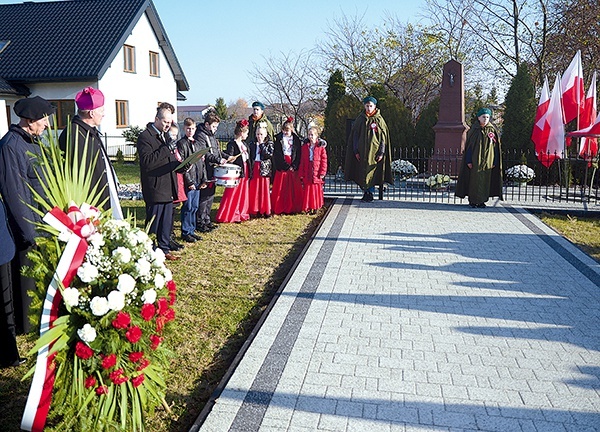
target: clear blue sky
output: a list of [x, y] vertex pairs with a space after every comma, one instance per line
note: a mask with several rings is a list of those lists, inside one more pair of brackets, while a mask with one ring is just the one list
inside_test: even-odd
[[386, 12], [397, 16], [403, 21], [417, 22], [419, 10], [424, 4], [425, 0], [374, 0], [364, 1], [350, 0], [340, 1], [318, 0], [280, 1], [264, 0], [255, 2], [218, 0], [210, 2], [211, 6], [202, 9], [203, 2], [193, 2], [181, 0], [153, 0], [190, 85], [190, 91], [185, 93], [188, 99], [187, 104], [214, 104], [216, 98], [223, 97], [228, 104], [242, 97], [250, 102], [258, 95], [249, 73], [253, 68], [253, 63], [261, 63], [261, 56], [268, 57], [291, 51], [297, 52], [315, 47], [318, 40], [324, 37], [324, 32], [336, 17], [361, 15], [365, 13], [365, 21], [374, 25], [382, 22]]
[[[375, 25], [381, 23], [386, 13], [397, 16], [403, 21], [417, 22], [419, 10], [425, 4], [425, 0], [347, 0], [341, 1], [319, 0], [300, 0], [284, 2], [271, 0], [245, 1], [215, 0], [211, 1], [171, 0], [153, 0], [169, 39], [175, 51], [190, 86], [190, 91], [185, 92], [187, 105], [214, 104], [217, 97], [223, 97], [228, 104], [242, 97], [250, 102], [258, 95], [249, 73], [253, 68], [253, 63], [261, 63], [261, 57], [277, 56], [281, 52], [297, 52], [315, 47], [318, 40], [324, 38], [323, 33], [334, 19], [343, 15], [352, 16], [365, 14], [365, 22]], [[21, 3], [17, 0], [0, 0], [0, 4]]]

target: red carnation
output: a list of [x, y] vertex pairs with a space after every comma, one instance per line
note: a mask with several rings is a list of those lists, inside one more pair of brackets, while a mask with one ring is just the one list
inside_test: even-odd
[[141, 309], [141, 314], [142, 318], [146, 321], [150, 321], [154, 316], [156, 312], [156, 307], [152, 304], [144, 304]]
[[134, 363], [138, 362], [139, 360], [143, 358], [144, 352], [142, 351], [138, 352], [133, 352], [129, 354], [129, 360]]
[[137, 326], [132, 326], [126, 333], [125, 335], [129, 342], [134, 343], [138, 342], [142, 336], [142, 332], [140, 328]]
[[96, 391], [95, 389], [97, 395], [107, 394], [108, 392], [108, 387], [105, 385], [103, 385], [98, 387], [97, 386]]
[[162, 297], [163, 298], [158, 299], [157, 303], [158, 305], [158, 315], [164, 315], [169, 307], [169, 306], [168, 302], [166, 298]]
[[124, 383], [128, 381], [130, 379], [129, 378], [123, 375], [124, 371], [122, 368], [120, 368], [110, 373], [109, 376], [110, 380], [116, 385], [119, 385]]
[[150, 363], [150, 361], [144, 358], [142, 360], [141, 358], [140, 364], [137, 368], [137, 371], [140, 371], [146, 368]]
[[86, 360], [92, 357], [94, 353], [94, 351], [87, 345], [81, 342], [77, 342], [75, 349], [75, 352], [76, 356], [82, 359]]
[[112, 380], [117, 377], [123, 374], [124, 372], [123, 368], [120, 368], [115, 370], [109, 374], [109, 378]]
[[155, 334], [150, 336], [151, 345], [151, 349], [156, 350], [162, 341], [162, 338], [159, 336]]
[[97, 382], [94, 376], [88, 376], [85, 381], [85, 383], [84, 385], [86, 389], [88, 389], [95, 386]]
[[174, 281], [173, 280], [169, 280], [166, 284], [166, 286], [169, 292], [175, 292], [176, 290], [176, 285]]
[[130, 325], [131, 321], [131, 318], [129, 314], [125, 312], [119, 311], [116, 316], [114, 320], [112, 322], [113, 327], [117, 329], [122, 329], [126, 328]]
[[170, 308], [169, 308], [164, 315], [166, 322], [169, 322], [174, 320], [175, 318], [175, 313], [174, 309]]
[[173, 305], [175, 303], [176, 299], [176, 295], [174, 291], [170, 291], [168, 294], [169, 300], [169, 305]]
[[104, 369], [108, 369], [116, 365], [117, 356], [114, 353], [104, 357], [102, 361], [102, 366]]
[[133, 386], [137, 388], [138, 387], [142, 384], [145, 379], [145, 375], [144, 374], [140, 374], [139, 376], [132, 378], [131, 383], [132, 381]]

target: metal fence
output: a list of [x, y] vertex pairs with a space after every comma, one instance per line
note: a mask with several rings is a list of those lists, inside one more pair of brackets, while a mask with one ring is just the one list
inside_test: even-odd
[[[505, 200], [512, 201], [538, 203], [587, 203], [600, 204], [600, 181], [596, 175], [597, 161], [587, 161], [567, 154], [555, 155], [559, 156], [549, 168], [543, 166], [532, 152], [508, 151], [503, 154], [503, 192]], [[383, 199], [392, 199], [434, 202], [463, 202], [454, 196], [455, 186], [462, 157], [461, 153], [439, 152], [416, 148], [409, 149], [396, 149], [394, 158], [409, 161], [417, 168], [418, 174], [407, 179], [402, 179], [397, 174], [393, 185], [385, 184], [380, 194]], [[344, 181], [340, 166], [336, 173], [328, 175], [326, 179], [325, 192], [331, 194], [361, 194], [362, 192], [355, 183]], [[527, 182], [518, 182], [507, 177], [506, 170], [516, 165], [526, 165], [533, 170], [535, 177]], [[451, 178], [447, 185], [437, 188], [429, 187], [426, 182], [429, 177], [437, 174], [447, 175]], [[340, 155], [336, 160], [343, 160]]]

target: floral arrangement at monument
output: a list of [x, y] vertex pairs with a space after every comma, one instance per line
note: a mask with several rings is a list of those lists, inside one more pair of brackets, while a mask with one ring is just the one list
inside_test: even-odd
[[90, 185], [89, 174], [65, 165], [56, 146], [52, 144], [42, 154], [42, 178], [46, 179], [47, 201], [37, 195], [38, 202], [47, 212], [40, 212], [44, 222], [37, 227], [47, 235], [37, 238], [38, 249], [29, 255], [33, 263], [27, 274], [35, 279], [38, 290], [32, 304], [32, 314], [40, 319], [40, 337], [29, 355], [37, 354], [36, 366], [25, 376], [34, 375], [22, 422], [24, 430], [43, 430], [48, 425], [56, 430], [100, 431], [105, 430], [143, 431], [145, 417], [161, 404], [168, 408], [164, 399], [165, 384], [164, 377], [169, 354], [164, 345], [165, 329], [175, 317], [176, 287], [162, 251], [153, 249], [152, 241], [144, 231], [132, 225], [132, 221], [112, 219], [109, 212], [100, 212], [94, 205], [98, 200], [97, 187]]
[[410, 162], [402, 159], [398, 159], [391, 162], [391, 168], [393, 172], [397, 173], [400, 179], [407, 179], [419, 173], [418, 172], [417, 168]]
[[431, 189], [441, 189], [446, 188], [449, 184], [451, 179], [450, 176], [442, 174], [435, 174], [425, 179], [425, 184]]
[[514, 182], [525, 183], [531, 181], [535, 178], [535, 174], [534, 170], [528, 167], [527, 165], [522, 164], [520, 165], [516, 165], [512, 167], [507, 169], [505, 174], [507, 179]]

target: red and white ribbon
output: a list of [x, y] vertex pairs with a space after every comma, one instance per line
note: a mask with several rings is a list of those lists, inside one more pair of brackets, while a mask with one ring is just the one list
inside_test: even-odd
[[[89, 205], [83, 204], [81, 208], [71, 205], [67, 214], [57, 206], [44, 216], [44, 221], [61, 232], [67, 232], [71, 234], [56, 268], [54, 276], [48, 288], [44, 301], [40, 324], [40, 336], [44, 335], [52, 326], [53, 322], [58, 318], [58, 312], [62, 297], [58, 288], [58, 281], [61, 281], [64, 287], [68, 287], [80, 266], [83, 262], [88, 245], [86, 238], [94, 232], [94, 227], [83, 215], [92, 209]], [[47, 356], [52, 344], [39, 349], [34, 373], [21, 424], [21, 429], [36, 432], [43, 431], [50, 406], [55, 376], [54, 354]]]

